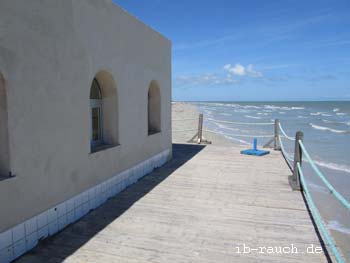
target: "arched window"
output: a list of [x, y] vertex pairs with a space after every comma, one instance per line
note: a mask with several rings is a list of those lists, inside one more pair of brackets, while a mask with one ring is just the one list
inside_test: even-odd
[[91, 119], [92, 128], [91, 133], [91, 143], [92, 147], [98, 146], [103, 144], [103, 110], [102, 105], [103, 105], [101, 89], [99, 84], [96, 78], [94, 78], [91, 88], [90, 93], [90, 97]]
[[161, 101], [160, 90], [157, 82], [153, 80], [150, 84], [148, 92], [148, 134], [151, 135], [157, 133], [161, 131]]
[[0, 71], [0, 176], [8, 176], [10, 172], [10, 160], [9, 145], [8, 120], [7, 97], [5, 84], [5, 80]]
[[106, 71], [100, 71], [95, 76], [91, 84], [90, 91], [90, 103], [91, 135], [91, 152], [95, 152], [119, 144], [118, 137], [119, 137], [118, 128], [118, 104], [117, 87], [112, 75]]

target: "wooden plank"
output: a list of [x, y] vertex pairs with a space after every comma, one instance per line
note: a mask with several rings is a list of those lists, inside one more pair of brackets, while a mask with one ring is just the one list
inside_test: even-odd
[[[300, 192], [292, 191], [288, 183], [289, 170], [278, 151], [263, 157], [245, 156], [240, 154], [240, 147], [226, 146], [175, 145], [174, 150], [174, 159], [163, 167], [155, 171], [107, 202], [104, 206], [89, 214], [81, 220], [45, 242], [28, 254], [21, 258], [18, 262], [196, 262], [327, 262], [325, 254], [305, 253], [310, 244], [315, 247], [320, 245]], [[253, 252], [248, 254], [237, 253], [237, 247], [243, 249], [243, 244], [251, 248], [266, 247], [289, 247], [293, 244], [298, 250], [298, 254], [277, 253], [273, 254]]]

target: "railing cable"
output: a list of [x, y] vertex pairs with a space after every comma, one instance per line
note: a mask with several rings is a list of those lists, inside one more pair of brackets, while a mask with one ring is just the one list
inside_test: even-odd
[[172, 119], [172, 121], [183, 121], [194, 120], [198, 120], [198, 118], [185, 118], [183, 119]]
[[279, 124], [279, 128], [284, 136], [286, 138], [292, 141], [295, 141], [295, 138], [292, 137], [287, 135], [283, 128], [282, 127], [281, 123], [279, 121], [278, 126]]
[[299, 172], [302, 185], [306, 196], [307, 202], [314, 217], [317, 225], [318, 225], [321, 231], [332, 251], [338, 263], [344, 263], [344, 261], [341, 255], [337, 249], [335, 245], [333, 240], [329, 234], [327, 230], [315, 205], [311, 196], [303, 174], [302, 169], [299, 162], [297, 164], [297, 168]]
[[172, 132], [186, 132], [193, 131], [197, 131], [197, 129], [185, 129], [183, 130], [172, 130]]
[[301, 148], [303, 153], [307, 159], [311, 166], [318, 176], [324, 183], [327, 187], [332, 195], [334, 195], [341, 203], [341, 204], [349, 210], [350, 210], [350, 205], [348, 201], [338, 192], [336, 190], [328, 180], [327, 180], [311, 158], [304, 145], [302, 141], [299, 140], [298, 142]]
[[287, 153], [282, 142], [281, 137], [282, 136], [278, 136], [279, 143], [281, 148], [282, 153], [284, 156], [288, 161], [292, 162], [294, 161], [292, 157]]
[[275, 124], [273, 122], [263, 123], [259, 122], [257, 123], [248, 122], [250, 123], [242, 122], [235, 122], [227, 121], [217, 120], [209, 118], [206, 120], [208, 120], [218, 123], [236, 124], [243, 125], [271, 125]]
[[[232, 133], [228, 134], [233, 137], [245, 137], [260, 138], [270, 138], [274, 136], [272, 135], [255, 135], [239, 134], [230, 134]], [[205, 129], [204, 131], [208, 132], [217, 133], [216, 131]]]

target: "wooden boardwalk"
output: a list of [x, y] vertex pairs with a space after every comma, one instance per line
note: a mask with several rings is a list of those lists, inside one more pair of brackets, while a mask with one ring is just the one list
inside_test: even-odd
[[[264, 157], [243, 156], [239, 154], [239, 149], [227, 146], [174, 145], [174, 159], [163, 167], [156, 170], [110, 200], [103, 206], [87, 215], [78, 222], [42, 243], [31, 252], [20, 258], [17, 262], [167, 262], [307, 262], [327, 262], [324, 253], [306, 253], [308, 248], [321, 247], [318, 238], [300, 192], [293, 192], [288, 183], [289, 171], [279, 151]], [[299, 253], [287, 253], [293, 245]], [[250, 253], [243, 253], [243, 246], [252, 249]], [[279, 253], [280, 247], [284, 247], [284, 253]], [[275, 247], [273, 254], [270, 247]]]

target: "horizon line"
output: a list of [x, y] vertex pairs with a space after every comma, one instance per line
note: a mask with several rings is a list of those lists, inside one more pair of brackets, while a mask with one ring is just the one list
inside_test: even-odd
[[280, 100], [173, 100], [173, 99], [170, 101], [175, 102], [350, 102], [350, 99], [300, 99]]

